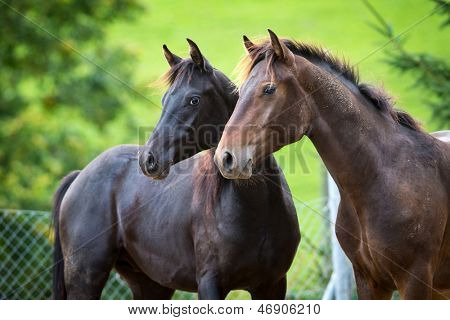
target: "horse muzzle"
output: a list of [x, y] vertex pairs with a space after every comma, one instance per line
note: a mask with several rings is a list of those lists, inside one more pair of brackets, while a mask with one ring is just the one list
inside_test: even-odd
[[144, 175], [153, 179], [163, 179], [167, 177], [170, 171], [170, 165], [163, 165], [161, 161], [159, 161], [153, 152], [149, 151], [145, 151], [140, 154], [139, 161], [140, 168]]
[[216, 152], [214, 157], [214, 161], [216, 165], [219, 169], [223, 177], [229, 179], [249, 179], [252, 175], [253, 161], [251, 157], [245, 157], [237, 158], [235, 154], [229, 150], [225, 150], [221, 152]]

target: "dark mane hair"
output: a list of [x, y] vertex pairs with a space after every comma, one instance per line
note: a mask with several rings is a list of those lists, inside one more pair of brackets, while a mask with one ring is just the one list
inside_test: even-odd
[[182, 78], [183, 76], [187, 75], [189, 80], [191, 78], [195, 68], [198, 68], [194, 62], [190, 59], [184, 59], [180, 62], [173, 66], [160, 77], [156, 82], [151, 85], [152, 86], [163, 88], [166, 88], [174, 84], [177, 80]]
[[[315, 64], [325, 64], [335, 73], [354, 84], [359, 90], [360, 94], [364, 96], [370, 103], [380, 111], [390, 116], [394, 121], [403, 126], [416, 131], [422, 131], [419, 124], [407, 113], [403, 111], [395, 109], [393, 106], [392, 98], [385, 92], [381, 88], [377, 88], [364, 83], [360, 83], [359, 78], [358, 70], [347, 61], [339, 59], [331, 54], [324, 48], [308, 44], [286, 39], [279, 39], [296, 55], [301, 56]], [[252, 55], [246, 55], [240, 62], [237, 69], [240, 73], [238, 79], [238, 83], [240, 84], [247, 79], [251, 71], [257, 63], [265, 59], [268, 59], [268, 72], [272, 72], [274, 63], [276, 60], [276, 56], [272, 47], [270, 39], [266, 38], [256, 43], [252, 50]]]
[[212, 67], [208, 62], [205, 66], [206, 69], [200, 69], [191, 58], [180, 60], [182, 61], [177, 64], [173, 66], [168, 70], [157, 80], [148, 86], [158, 88], [165, 89], [171, 86], [176, 82], [184, 79], [184, 75], [188, 77], [187, 82], [189, 83], [195, 70], [199, 70], [200, 71], [215, 74], [215, 72], [219, 71], [224, 77], [227, 81], [227, 85], [231, 88], [233, 92], [237, 91], [236, 85], [225, 75], [218, 70]]

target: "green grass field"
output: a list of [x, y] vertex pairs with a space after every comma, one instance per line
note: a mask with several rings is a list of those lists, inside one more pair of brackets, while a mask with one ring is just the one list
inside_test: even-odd
[[[200, 1], [170, 1], [154, 0], [147, 3], [145, 12], [135, 21], [117, 23], [109, 29], [108, 40], [112, 44], [122, 46], [138, 54], [136, 75], [137, 90], [148, 96], [151, 100], [144, 109], [130, 105], [140, 126], [150, 126], [155, 124], [161, 113], [160, 104], [161, 93], [146, 87], [169, 68], [160, 49], [165, 42], [174, 53], [184, 57], [188, 54], [187, 36], [197, 42], [203, 53], [214, 66], [233, 78], [233, 69], [244, 53], [241, 36], [245, 34], [251, 38], [265, 36], [268, 27], [279, 35], [321, 45], [327, 48], [333, 53], [346, 58], [359, 68], [362, 81], [382, 86], [397, 99], [397, 106], [409, 112], [422, 123], [428, 131], [436, 130], [436, 126], [430, 121], [431, 113], [424, 104], [426, 93], [412, 87], [414, 81], [410, 75], [402, 75], [391, 69], [384, 61], [386, 48], [378, 49], [387, 41], [368, 25], [375, 20], [361, 1], [337, 1], [333, 0], [307, 1], [290, 0], [286, 1], [236, 1], [232, 0], [208, 2]], [[296, 202], [300, 204], [323, 196], [323, 178], [325, 170], [319, 157], [311, 143], [306, 139], [283, 149], [276, 154], [283, 168]], [[379, 0], [371, 2], [393, 26], [397, 34], [406, 30], [426, 16], [435, 6], [429, 1], [418, 0], [400, 1]], [[438, 30], [442, 17], [432, 16], [413, 27], [406, 34], [407, 39], [406, 48], [417, 52], [424, 51], [446, 58], [450, 52], [450, 47], [444, 44], [444, 32]], [[306, 236], [313, 236], [323, 218], [316, 215]], [[312, 254], [299, 250], [299, 258], [303, 261], [314, 258]], [[123, 141], [118, 137], [116, 143], [133, 142], [139, 141]]]

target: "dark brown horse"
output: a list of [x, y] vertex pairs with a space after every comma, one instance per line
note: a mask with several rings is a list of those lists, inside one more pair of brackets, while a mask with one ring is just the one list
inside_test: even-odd
[[245, 45], [249, 53], [242, 65], [245, 80], [240, 87], [240, 96], [235, 110], [225, 129], [215, 155], [215, 160], [223, 175], [228, 178], [250, 178], [253, 164], [258, 163], [262, 158], [288, 144], [299, 140], [305, 135], [312, 141], [340, 190], [341, 200], [336, 227], [337, 236], [344, 251], [352, 262], [357, 285], [358, 295], [361, 299], [377, 299], [390, 298], [393, 290], [398, 289], [403, 299], [449, 298], [450, 275], [450, 145], [422, 131], [417, 124], [408, 114], [394, 109], [388, 97], [381, 90], [359, 83], [356, 72], [348, 65], [331, 56], [327, 51], [305, 44], [287, 40], [280, 40], [272, 31], [269, 38], [256, 45], [244, 38]]
[[[55, 197], [55, 226], [56, 230], [54, 284], [54, 298], [85, 299], [98, 299], [111, 270], [115, 268], [128, 283], [135, 299], [166, 299], [171, 297], [175, 289], [198, 291], [200, 299], [222, 299], [233, 289], [247, 289], [254, 299], [284, 299], [286, 290], [286, 273], [292, 263], [300, 238], [296, 212], [291, 196], [283, 192], [288, 186], [273, 157], [267, 157], [263, 171], [264, 178], [257, 176], [249, 181], [232, 181], [223, 179], [213, 163], [213, 152], [209, 150], [204, 154], [176, 163], [218, 142], [220, 130], [228, 119], [237, 100], [233, 85], [225, 75], [213, 68], [203, 57], [195, 44], [191, 42], [192, 59], [182, 59], [174, 55], [164, 46], [164, 51], [171, 68], [167, 75], [170, 86], [163, 100], [164, 109], [162, 117], [148, 145], [143, 148], [140, 158], [145, 173], [165, 180], [154, 180], [147, 177], [139, 170], [138, 155], [139, 146], [131, 145], [118, 146], [101, 154], [79, 173], [74, 173], [64, 179]], [[166, 163], [160, 159], [167, 154], [172, 155]], [[152, 149], [149, 159], [149, 148], [161, 142], [158, 148]], [[193, 134], [204, 131], [204, 137]], [[170, 174], [167, 163], [173, 165]]]

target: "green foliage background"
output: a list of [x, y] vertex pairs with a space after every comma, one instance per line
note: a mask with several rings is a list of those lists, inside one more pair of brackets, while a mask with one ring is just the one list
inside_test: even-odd
[[[110, 77], [111, 73], [126, 81], [130, 81], [133, 71], [131, 54], [119, 46], [105, 42], [109, 24], [119, 19], [131, 20], [141, 7], [134, 0], [101, 2], [68, 0], [64, 1], [26, 1], [0, 1], [0, 196], [0, 207], [49, 209], [51, 196], [61, 177], [70, 170], [83, 167], [104, 148], [114, 143], [108, 138], [108, 131], [113, 129], [115, 120], [121, 117], [124, 109], [130, 102], [130, 93]], [[95, 65], [86, 61], [95, 61]], [[126, 133], [121, 139], [127, 139]]]
[[[51, 196], [62, 176], [72, 169], [81, 168], [107, 147], [121, 143], [143, 143], [143, 137], [139, 138], [139, 128], [153, 126], [159, 117], [161, 92], [146, 86], [168, 69], [160, 48], [165, 42], [173, 52], [185, 56], [188, 51], [185, 37], [194, 39], [212, 64], [232, 77], [233, 68], [244, 53], [241, 41], [243, 33], [251, 38], [265, 36], [268, 26], [281, 35], [319, 44], [358, 65], [363, 80], [383, 86], [397, 98], [399, 106], [420, 120], [427, 130], [445, 129], [444, 125], [431, 119], [432, 110], [426, 103], [431, 95], [425, 88], [413, 87], [415, 76], [401, 73], [384, 62], [386, 51], [392, 49], [389, 45], [377, 51], [387, 40], [369, 25], [374, 18], [361, 1], [301, 1], [295, 0], [281, 1], [162, 1], [113, 0], [97, 2], [72, 0], [37, 2], [27, 1], [7, 1], [13, 7], [65, 42], [60, 42], [46, 32], [4, 5], [0, 6], [0, 207], [19, 208], [50, 209]], [[322, 164], [310, 142], [306, 139], [277, 153], [297, 201], [307, 201], [322, 195]], [[433, 15], [411, 29], [406, 35], [405, 49], [414, 52], [426, 52], [447, 61], [450, 52], [448, 32], [439, 29], [443, 17]], [[431, 12], [435, 4], [429, 1], [413, 0], [397, 1], [380, 0], [371, 2], [399, 34]]]

